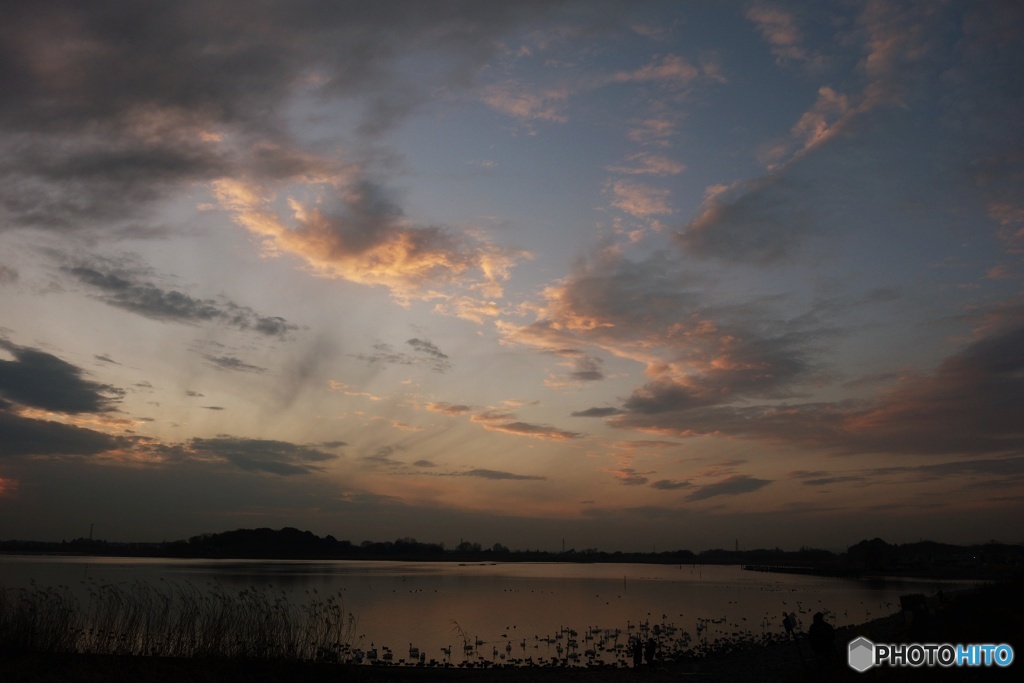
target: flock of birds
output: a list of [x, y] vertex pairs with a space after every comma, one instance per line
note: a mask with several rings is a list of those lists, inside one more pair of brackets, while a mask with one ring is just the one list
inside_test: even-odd
[[[696, 618], [692, 634], [662, 613], [660, 622], [653, 622], [651, 618], [627, 623], [626, 629], [591, 626], [580, 631], [563, 626], [549, 636], [514, 637], [515, 626], [507, 627], [498, 640], [490, 641], [470, 636], [456, 623], [452, 630], [458, 643], [429, 652], [410, 643], [407, 656], [393, 651], [389, 646], [371, 644], [365, 648], [345, 647], [338, 660], [353, 664], [470, 668], [503, 667], [626, 667], [634, 666], [634, 646], [651, 647], [658, 662], [666, 663], [713, 655], [719, 655], [747, 648], [773, 644], [790, 638], [782, 627], [781, 616], [764, 615], [759, 634], [746, 625], [746, 616], [730, 623], [726, 616]], [[796, 601], [795, 614], [809, 615], [814, 611], [822, 611], [830, 621], [837, 616], [820, 606], [805, 607], [802, 601]], [[800, 620], [809, 625], [810, 615]]]

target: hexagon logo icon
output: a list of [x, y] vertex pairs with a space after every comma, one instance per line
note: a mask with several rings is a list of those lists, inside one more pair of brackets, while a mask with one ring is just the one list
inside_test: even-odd
[[874, 646], [873, 642], [863, 637], [859, 637], [848, 644], [848, 663], [850, 667], [859, 672], [863, 672], [872, 667], [874, 663]]

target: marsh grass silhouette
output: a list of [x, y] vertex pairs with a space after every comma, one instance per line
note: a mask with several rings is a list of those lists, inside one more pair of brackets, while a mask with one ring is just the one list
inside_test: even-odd
[[161, 580], [160, 587], [143, 583], [119, 584], [88, 582], [84, 587], [89, 598], [84, 603], [66, 586], [40, 588], [34, 585], [16, 590], [0, 587], [0, 650], [28, 652], [133, 655], [165, 657], [230, 657], [316, 661], [338, 661], [347, 658], [356, 624], [354, 615], [346, 611], [340, 593], [323, 599], [314, 590], [303, 602], [293, 602], [286, 593], [267, 592], [254, 588], [233, 591], [217, 583], [201, 589], [190, 583], [179, 585]]

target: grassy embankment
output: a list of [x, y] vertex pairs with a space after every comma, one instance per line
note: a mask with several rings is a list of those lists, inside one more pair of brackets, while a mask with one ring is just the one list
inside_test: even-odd
[[354, 627], [354, 617], [345, 611], [340, 595], [323, 598], [313, 593], [305, 603], [296, 605], [284, 595], [249, 589], [233, 592], [216, 584], [203, 591], [191, 584], [180, 586], [161, 581], [161, 588], [141, 583], [126, 585], [88, 583], [88, 602], [84, 608], [68, 587], [33, 587], [16, 590], [0, 588], [0, 652], [24, 652], [188, 658], [288, 659], [298, 661], [336, 661], [345, 655]]

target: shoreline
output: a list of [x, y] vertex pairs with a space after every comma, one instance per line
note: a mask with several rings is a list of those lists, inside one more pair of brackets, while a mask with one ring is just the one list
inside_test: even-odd
[[[217, 658], [209, 659], [0, 651], [0, 663], [5, 683], [115, 683], [142, 680], [152, 683], [282, 683], [299, 679], [306, 683], [349, 681], [368, 683], [441, 681], [514, 683], [578, 681], [584, 683], [685, 680], [763, 683], [812, 680], [863, 680], [862, 675], [846, 666], [846, 645], [859, 635], [881, 643], [933, 642], [1010, 644], [1020, 654], [1024, 648], [1024, 575], [1012, 580], [984, 585], [946, 595], [936, 593], [910, 611], [902, 611], [861, 624], [836, 628], [836, 656], [827, 666], [815, 661], [804, 632], [795, 641], [781, 637], [765, 644], [725, 640], [707, 654], [636, 668], [601, 666], [586, 667], [524, 666], [460, 667], [352, 664], [274, 660]], [[1024, 665], [1016, 661], [1006, 669], [883, 669], [870, 671], [870, 676], [887, 680], [930, 680], [937, 675], [964, 680], [987, 680], [993, 677], [1017, 678]]]
[[[333, 683], [337, 681], [351, 681], [361, 683], [420, 683], [432, 681], [457, 681], [461, 683], [613, 683], [637, 681], [656, 683], [680, 680], [767, 683], [774, 681], [820, 680], [805, 634], [797, 641], [781, 639], [767, 644], [723, 643], [716, 652], [675, 662], [660, 662], [635, 668], [608, 666], [588, 666], [566, 667], [553, 665], [464, 667], [364, 664], [339, 664], [295, 661], [215, 658], [211, 659], [78, 654], [0, 653], [0, 663], [6, 671], [5, 683], [112, 683], [141, 680], [153, 683], [283, 683], [301, 679], [304, 683]], [[861, 634], [881, 640], [899, 632], [904, 618], [899, 612], [864, 624], [836, 629], [837, 656], [830, 680], [846, 680], [846, 674], [857, 675], [839, 657], [847, 641]]]
[[110, 554], [68, 551], [56, 551], [8, 550], [0, 549], [0, 557], [105, 558], [125, 560], [179, 560], [220, 562], [229, 561], [266, 563], [271, 562], [379, 562], [456, 564], [460, 566], [490, 566], [502, 564], [638, 564], [662, 566], [732, 566], [750, 572], [792, 574], [858, 580], [904, 580], [974, 582], [979, 583], [1012, 579], [1018, 572], [1015, 566], [1001, 565], [990, 567], [932, 567], [925, 570], [892, 568], [881, 570], [871, 570], [831, 565], [810, 566], [779, 565], [767, 563], [751, 563], [739, 561], [718, 561], [684, 562], [640, 556], [627, 558], [583, 558], [536, 559], [512, 557], [489, 560], [472, 560], [456, 557], [388, 556], [348, 557], [306, 556], [283, 557], [227, 556], [178, 556], [147, 554]]

